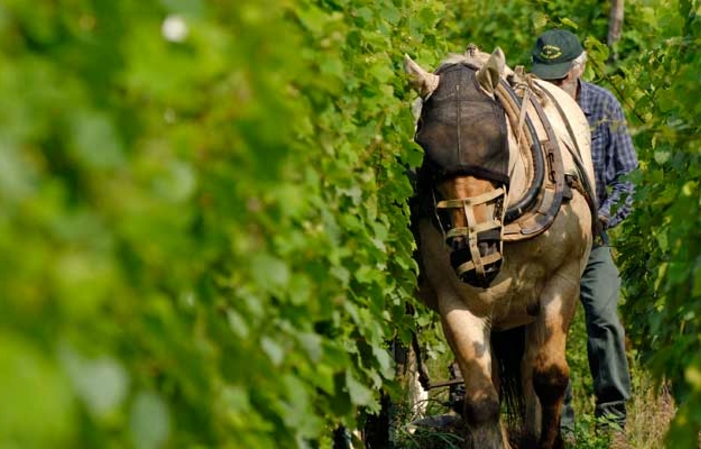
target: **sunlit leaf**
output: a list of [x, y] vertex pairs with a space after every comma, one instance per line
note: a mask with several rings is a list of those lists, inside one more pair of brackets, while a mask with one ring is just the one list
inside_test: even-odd
[[83, 401], [89, 411], [99, 417], [105, 417], [119, 408], [126, 397], [129, 384], [129, 376], [121, 364], [110, 356], [103, 356], [95, 359], [83, 357], [72, 349], [66, 346], [62, 352], [64, 364], [76, 392]]
[[135, 448], [140, 449], [154, 449], [164, 447], [170, 433], [170, 419], [167, 404], [156, 394], [149, 392], [141, 392], [136, 397], [132, 406], [130, 420], [130, 426], [133, 438]]
[[370, 405], [373, 401], [373, 395], [371, 390], [360, 382], [348, 371], [346, 374], [346, 386], [349, 394], [354, 404], [359, 405]]
[[0, 396], [5, 404], [0, 409], [0, 446], [15, 447], [61, 447], [73, 437], [76, 430], [77, 417], [75, 403], [71, 394], [69, 384], [59, 368], [35, 346], [25, 339], [14, 335], [0, 332]]

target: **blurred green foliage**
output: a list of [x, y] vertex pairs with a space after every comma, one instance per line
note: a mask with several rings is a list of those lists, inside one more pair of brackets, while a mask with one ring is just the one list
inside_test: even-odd
[[607, 5], [593, 1], [572, 2], [544, 0], [508, 0], [500, 2], [485, 0], [475, 1], [458, 1], [450, 9], [454, 18], [452, 23], [447, 27], [451, 42], [473, 42], [489, 51], [498, 45], [504, 50], [509, 64], [513, 67], [520, 65], [530, 66], [531, 57], [530, 53], [537, 35], [551, 28], [566, 28], [576, 33], [583, 39], [588, 35], [605, 41], [608, 24]]
[[0, 278], [3, 289], [0, 319], [0, 447], [219, 447], [246, 448], [310, 446], [340, 422], [353, 426], [358, 408], [377, 409], [377, 391], [394, 376], [386, 345], [397, 334], [405, 338], [414, 323], [405, 315], [406, 302], [412, 302], [415, 268], [406, 201], [412, 190], [399, 160], [414, 166], [421, 156], [409, 142], [414, 128], [401, 69], [402, 54], [408, 51], [431, 65], [445, 50], [437, 41], [435, 26], [445, 7], [438, 2], [328, 0], [207, 2], [199, 0], [126, 1], [112, 2], [81, 0], [38, 1], [9, 0], [0, 4]]

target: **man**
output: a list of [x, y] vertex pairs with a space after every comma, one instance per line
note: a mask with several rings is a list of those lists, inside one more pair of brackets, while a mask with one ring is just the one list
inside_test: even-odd
[[[596, 181], [596, 192], [599, 206], [598, 217], [604, 230], [612, 228], [621, 222], [631, 211], [633, 185], [624, 177], [637, 167], [637, 159], [620, 104], [610, 92], [603, 88], [581, 80], [587, 57], [577, 37], [569, 31], [556, 29], [545, 32], [537, 40], [532, 53], [532, 72], [540, 78], [556, 84], [574, 98], [585, 113], [592, 131], [592, 152]], [[631, 395], [630, 378], [624, 345], [624, 331], [617, 312], [620, 284], [619, 272], [613, 261], [606, 235], [603, 244], [594, 244], [581, 281], [581, 300], [585, 311], [588, 357], [596, 398], [595, 415], [599, 422], [614, 424], [611, 428], [622, 430], [626, 420], [626, 401]], [[571, 385], [568, 385], [562, 416], [562, 432], [571, 438], [574, 430], [574, 413], [571, 403]], [[623, 436], [619, 431], [617, 440]]]

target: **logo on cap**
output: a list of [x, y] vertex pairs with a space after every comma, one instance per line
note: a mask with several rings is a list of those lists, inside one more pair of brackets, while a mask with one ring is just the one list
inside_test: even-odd
[[556, 59], [562, 55], [562, 51], [560, 47], [552, 45], [544, 45], [541, 50], [541, 54], [540, 55], [543, 59], [550, 60]]

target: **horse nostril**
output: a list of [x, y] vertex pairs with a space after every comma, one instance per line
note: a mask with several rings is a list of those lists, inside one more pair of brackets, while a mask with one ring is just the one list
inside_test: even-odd
[[467, 248], [466, 238], [462, 237], [454, 237], [450, 242], [449, 244], [451, 251], [457, 251], [461, 249]]
[[465, 263], [470, 261], [471, 257], [469, 249], [463, 241], [461, 247], [452, 249], [450, 252], [450, 262], [452, 267], [456, 270]]
[[478, 243], [478, 247], [480, 252], [480, 255], [484, 257], [492, 254], [498, 251], [498, 246], [496, 242], [492, 241], [483, 241]]
[[[493, 241], [481, 241], [477, 243], [478, 250], [481, 256], [486, 256], [494, 253], [498, 251], [498, 246], [497, 242]], [[455, 237], [451, 239], [447, 242], [451, 252], [453, 252], [468, 249], [469, 245], [467, 239], [463, 237]]]

